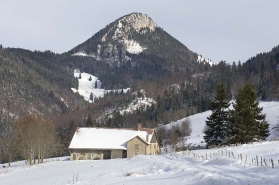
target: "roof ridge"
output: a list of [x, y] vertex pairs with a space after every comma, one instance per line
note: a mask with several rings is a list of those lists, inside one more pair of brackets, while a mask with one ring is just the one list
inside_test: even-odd
[[143, 128], [140, 130], [133, 128], [115, 128], [101, 127], [77, 127], [77, 129], [81, 128], [85, 128], [92, 129], [90, 128], [99, 129], [105, 129], [120, 130], [126, 130], [141, 131], [147, 131], [145, 132], [152, 131], [153, 133], [154, 129], [150, 128]]

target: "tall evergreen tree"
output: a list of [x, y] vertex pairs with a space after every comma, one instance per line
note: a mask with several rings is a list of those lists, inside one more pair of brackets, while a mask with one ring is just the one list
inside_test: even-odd
[[98, 88], [97, 79], [95, 82], [95, 88], [97, 89]]
[[247, 143], [253, 141], [253, 140], [264, 139], [269, 136], [269, 125], [265, 119], [266, 115], [262, 113], [263, 108], [259, 107], [259, 103], [257, 100], [255, 89], [251, 84], [247, 84], [239, 90], [239, 94], [236, 98], [236, 102], [233, 105], [234, 109], [230, 113], [228, 132], [229, 136], [229, 143]]
[[93, 101], [94, 100], [94, 96], [92, 92], [90, 94], [90, 100]]
[[86, 121], [85, 126], [88, 127], [92, 127], [93, 125], [93, 119], [92, 121], [91, 116], [90, 113]]
[[222, 145], [226, 136], [226, 129], [228, 117], [228, 112], [229, 102], [226, 97], [227, 97], [225, 85], [226, 84], [222, 83], [217, 85], [217, 93], [215, 97], [211, 103], [211, 109], [212, 113], [207, 119], [206, 124], [208, 128], [205, 132], [205, 134], [204, 138], [208, 146], [216, 145], [217, 146]]

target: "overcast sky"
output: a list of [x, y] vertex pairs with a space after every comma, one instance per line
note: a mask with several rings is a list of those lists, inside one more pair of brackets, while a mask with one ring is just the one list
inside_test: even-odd
[[66, 52], [89, 38], [101, 29], [121, 16], [134, 12], [139, 12], [147, 14], [154, 20], [156, 24], [162, 28], [189, 48], [189, 49], [210, 59], [217, 63], [223, 59], [230, 63], [240, 60], [243, 62], [258, 53], [270, 51], [275, 46], [279, 45], [279, 1], [277, 0], [165, 0], [139, 0], [135, 1], [131, 0], [80, 0], [0, 0], [0, 43], [5, 47], [16, 47], [34, 50], [51, 50], [58, 53]]

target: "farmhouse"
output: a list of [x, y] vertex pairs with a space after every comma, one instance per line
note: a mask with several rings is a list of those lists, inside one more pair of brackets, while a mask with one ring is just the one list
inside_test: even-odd
[[96, 160], [122, 158], [129, 158], [139, 154], [142, 155], [157, 155], [160, 151], [156, 134], [154, 129], [150, 129], [144, 128], [139, 124], [138, 129], [126, 128], [98, 128], [78, 127], [73, 137], [69, 147], [70, 154], [70, 160]]

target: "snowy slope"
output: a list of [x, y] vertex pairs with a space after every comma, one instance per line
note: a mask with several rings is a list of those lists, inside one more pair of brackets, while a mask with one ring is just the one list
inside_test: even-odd
[[74, 56], [90, 56], [88, 55], [87, 54], [87, 53], [83, 51], [79, 52], [76, 53], [72, 55]]
[[132, 100], [134, 101], [128, 105], [128, 107], [120, 111], [120, 115], [121, 114], [123, 115], [124, 113], [129, 114], [127, 113], [132, 113], [138, 109], [140, 109], [140, 108], [144, 110], [149, 106], [150, 107], [153, 105], [151, 104], [156, 104], [156, 102], [151, 98], [146, 97], [144, 96], [145, 97], [141, 97], [134, 99], [136, 100]]
[[[245, 164], [244, 157], [245, 159], [247, 154], [247, 158], [246, 165], [250, 166], [255, 165], [254, 160], [252, 163], [252, 159], [254, 159], [257, 155], [259, 159], [262, 157], [262, 159], [268, 159], [266, 160], [272, 159], [276, 161], [278, 161], [279, 158], [279, 141], [267, 141], [263, 142], [255, 142], [251, 144], [245, 144], [237, 146], [209, 149], [195, 150], [194, 153], [199, 154], [210, 156], [210, 152], [211, 154], [215, 153], [217, 158], [218, 158], [222, 157], [222, 150], [224, 159], [226, 155], [227, 152], [227, 156], [226, 158], [229, 158], [228, 152], [232, 152], [236, 159], [240, 161], [238, 157], [239, 154], [242, 154], [243, 158], [243, 163], [241, 164]], [[278, 162], [274, 165], [279, 168], [279, 164]], [[232, 154], [230, 157], [233, 158]]]
[[[117, 92], [115, 91], [121, 92], [122, 89], [114, 90], [109, 90], [101, 89], [101, 82], [97, 77], [92, 75], [88, 73], [80, 73], [80, 71], [79, 70], [75, 70], [74, 73], [74, 77], [78, 79], [79, 84], [78, 89], [72, 88], [71, 88], [74, 93], [78, 93], [82, 96], [83, 96], [85, 100], [90, 102], [91, 104], [92, 102], [90, 99], [90, 95], [92, 91], [93, 95], [93, 101], [94, 103], [94, 99], [97, 98], [104, 97], [104, 94], [112, 91]], [[129, 89], [128, 87], [127, 89], [123, 89], [123, 92], [126, 93]], [[97, 80], [97, 88], [95, 88], [95, 83]], [[91, 76], [92, 80], [90, 82], [89, 79]], [[81, 74], [81, 79], [79, 79], [79, 75]]]
[[199, 63], [203, 63], [206, 64], [207, 63], [211, 66], [216, 64], [214, 63], [209, 59], [206, 59], [199, 55], [197, 61]]
[[[213, 157], [207, 160], [196, 159], [192, 156], [179, 154], [169, 154], [154, 156], [138, 156], [127, 159], [99, 160], [91, 161], [69, 161], [65, 159], [61, 161], [51, 161], [43, 164], [30, 166], [25, 166], [21, 163], [13, 163], [11, 168], [0, 168], [0, 184], [11, 185], [61, 185], [80, 184], [84, 185], [95, 184], [136, 184], [159, 185], [164, 184], [168, 185], [185, 184], [197, 184], [202, 185], [215, 184], [226, 185], [251, 184], [255, 185], [270, 184], [279, 184], [279, 167], [277, 163], [274, 169], [251, 166], [248, 163], [245, 165], [234, 159], [226, 157]], [[244, 145], [240, 148], [232, 147], [227, 150], [234, 151], [238, 149], [243, 152], [248, 151], [249, 155], [260, 156], [267, 158], [274, 157], [274, 160], [278, 159], [279, 153], [279, 142], [275, 142], [269, 143], [268, 142], [261, 144]], [[192, 151], [196, 153], [208, 152], [213, 153], [215, 150]]]
[[[190, 136], [187, 140], [187, 143], [191, 143], [196, 144], [204, 143], [204, 139], [203, 138], [204, 134], [203, 131], [205, 126], [205, 122], [207, 118], [211, 113], [211, 111], [207, 111], [205, 112], [193, 115], [188, 117], [190, 119], [192, 128], [192, 132]], [[271, 130], [272, 127], [278, 123], [279, 123], [279, 102], [271, 101], [273, 102], [260, 102], [260, 106], [263, 107], [263, 112], [267, 115], [266, 119], [270, 124], [270, 129], [271, 135], [267, 138], [270, 140], [274, 138], [274, 135], [273, 130]], [[187, 119], [185, 118], [182, 119], [165, 125], [166, 128], [170, 128], [174, 125], [179, 125], [184, 121]]]

